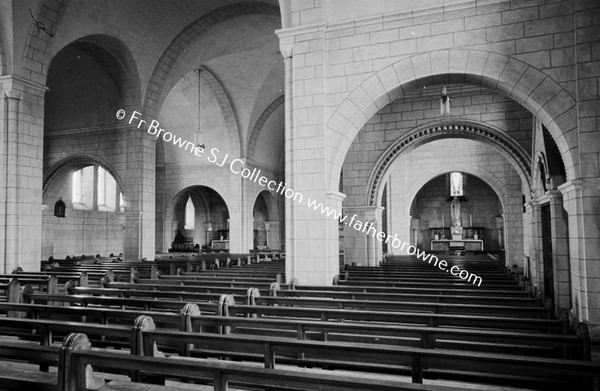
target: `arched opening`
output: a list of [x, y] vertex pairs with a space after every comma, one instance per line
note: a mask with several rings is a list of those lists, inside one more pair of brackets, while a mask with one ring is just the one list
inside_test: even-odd
[[169, 252], [218, 251], [229, 250], [229, 210], [223, 198], [214, 190], [206, 186], [191, 186], [181, 191], [174, 197], [172, 206], [173, 214], [173, 219], [170, 223], [171, 227], [167, 231], [165, 241], [170, 243]]
[[452, 174], [462, 174], [462, 194], [457, 196], [460, 203], [458, 222], [459, 226], [463, 228], [464, 251], [481, 251], [496, 252], [504, 250], [503, 229], [497, 225], [498, 219], [502, 219], [504, 214], [502, 204], [499, 197], [490, 185], [476, 176], [458, 171], [452, 171], [436, 177], [432, 179], [419, 189], [411, 204], [410, 215], [413, 220], [418, 220], [418, 227], [413, 225], [413, 241], [418, 247], [427, 251], [439, 251], [446, 252], [451, 250], [445, 240], [451, 240], [450, 229], [454, 224], [451, 208], [451, 203], [454, 199], [453, 192]]
[[[77, 159], [68, 159], [65, 165], [59, 165], [48, 181], [43, 197], [42, 228], [42, 257], [46, 259], [51, 256], [57, 259], [75, 255], [118, 254], [123, 253], [125, 245], [123, 235], [125, 224], [122, 212], [126, 206], [120, 179], [116, 178], [113, 170], [104, 163], [92, 158], [81, 157]], [[64, 212], [59, 215], [55, 212], [55, 206], [58, 201], [64, 202]]]
[[256, 197], [253, 208], [253, 248], [256, 250], [280, 250], [283, 242], [282, 235], [283, 220], [281, 217], [282, 214], [280, 210], [282, 206], [277, 197], [268, 191], [264, 190], [259, 193]]
[[[47, 81], [48, 91], [46, 95], [44, 109], [44, 204], [49, 207], [43, 213], [42, 238], [42, 255], [61, 258], [68, 254], [87, 253], [106, 255], [123, 253], [127, 259], [137, 259], [144, 247], [141, 242], [143, 222], [141, 214], [135, 211], [139, 205], [136, 187], [140, 181], [123, 155], [132, 156], [130, 148], [140, 146], [123, 135], [124, 127], [114, 115], [118, 109], [139, 105], [139, 94], [136, 70], [129, 52], [123, 43], [112, 37], [101, 35], [91, 35], [71, 43], [57, 52], [49, 65]], [[65, 203], [66, 215], [64, 219], [53, 218], [52, 207], [60, 196]]]

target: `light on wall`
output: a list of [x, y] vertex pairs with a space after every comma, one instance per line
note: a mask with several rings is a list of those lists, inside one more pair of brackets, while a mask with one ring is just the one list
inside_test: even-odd
[[450, 113], [450, 99], [447, 95], [447, 90], [445, 85], [443, 88], [441, 97], [440, 102], [440, 109], [441, 115], [449, 115]]

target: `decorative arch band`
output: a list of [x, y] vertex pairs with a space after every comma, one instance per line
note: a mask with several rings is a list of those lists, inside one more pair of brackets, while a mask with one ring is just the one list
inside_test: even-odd
[[508, 135], [500, 130], [481, 124], [469, 121], [452, 121], [425, 125], [412, 130], [392, 144], [381, 156], [370, 176], [369, 185], [368, 202], [370, 206], [376, 205], [378, 190], [385, 174], [395, 159], [401, 154], [433, 140], [454, 137], [461, 137], [480, 141], [497, 146], [510, 155], [519, 168], [526, 175], [526, 179], [529, 183], [531, 176], [531, 161], [524, 148]]
[[66, 157], [55, 163], [45, 171], [43, 179], [43, 192], [45, 192], [54, 179], [58, 176], [59, 173], [68, 168], [74, 166], [83, 166], [96, 165], [100, 166], [109, 172], [115, 179], [122, 192], [125, 193], [125, 188], [120, 177], [111, 166], [110, 164], [101, 159], [91, 155], [77, 154]]

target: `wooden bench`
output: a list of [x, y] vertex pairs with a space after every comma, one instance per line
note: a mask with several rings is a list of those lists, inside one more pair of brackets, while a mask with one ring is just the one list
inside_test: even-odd
[[[186, 331], [191, 329], [190, 317], [201, 314], [198, 305], [190, 303], [186, 304], [182, 307], [175, 307], [170, 312], [163, 310], [159, 311], [125, 310], [106, 307], [60, 306], [42, 305], [38, 304], [0, 303], [0, 313], [4, 313], [8, 316], [12, 313], [20, 313], [20, 318], [40, 319], [94, 323], [105, 325], [114, 325], [133, 324], [137, 317], [141, 315], [152, 316], [157, 325], [163, 328], [177, 329], [182, 331]], [[219, 313], [214, 306], [214, 311], [206, 311], [202, 313]]]
[[316, 297], [357, 300], [409, 301], [421, 303], [438, 303], [459, 304], [478, 305], [482, 307], [491, 306], [499, 306], [526, 307], [531, 308], [540, 306], [539, 301], [533, 298], [511, 297], [491, 297], [465, 296], [457, 294], [421, 294], [417, 295], [407, 293], [383, 292], [378, 288], [374, 293], [370, 290], [350, 287], [332, 286], [333, 287], [313, 286], [298, 286], [293, 289], [272, 289], [278, 297]]
[[264, 317], [254, 318], [227, 316], [213, 316], [201, 314], [190, 318], [192, 328], [187, 331], [202, 332], [215, 329], [224, 334], [245, 334], [261, 336], [266, 335], [307, 340], [336, 341], [410, 346], [434, 349], [451, 349], [465, 351], [478, 351], [547, 357], [568, 358], [589, 360], [589, 339], [582, 336], [524, 332], [434, 327], [418, 327], [402, 325], [373, 324], [365, 322], [337, 322], [291, 318], [280, 318]]
[[439, 314], [461, 314], [484, 315], [495, 315], [513, 317], [547, 319], [551, 318], [548, 308], [540, 307], [498, 306], [484, 306], [469, 304], [423, 303], [406, 301], [402, 302], [398, 301], [369, 300], [326, 298], [294, 297], [280, 297], [256, 296], [254, 304], [268, 306], [311, 307], [339, 308], [340, 309], [357, 309], [379, 311], [386, 311], [401, 312], [405, 311], [414, 312], [425, 312]]
[[[181, 300], [158, 300], [154, 297], [140, 298], [106, 297], [98, 296], [76, 295], [54, 295], [38, 294], [34, 294], [27, 296], [27, 303], [36, 303], [63, 302], [72, 305], [78, 305], [84, 307], [97, 306], [127, 310], [160, 311], [178, 311], [185, 307], [189, 302]], [[216, 313], [221, 307], [218, 302], [203, 302], [195, 301], [194, 303], [199, 307], [200, 311], [210, 313]]]
[[559, 334], [567, 334], [567, 323], [558, 320], [487, 316], [439, 314], [410, 312], [393, 312], [358, 310], [348, 310], [324, 308], [283, 307], [233, 304], [232, 298], [225, 305], [224, 313], [239, 316], [268, 316], [316, 319], [331, 321], [353, 321], [404, 324], [409, 324], [417, 326], [442, 327], [460, 327], [467, 328], [541, 332]]
[[[40, 391], [57, 391], [57, 374], [39, 370], [40, 366], [44, 368], [58, 365], [58, 358], [59, 346], [41, 346], [38, 344], [18, 342], [0, 341], [0, 360], [11, 362], [0, 367], [0, 382], [2, 390], [11, 391], [33, 390]], [[18, 369], [15, 369], [15, 363], [21, 364]]]
[[461, 352], [433, 349], [353, 343], [298, 340], [265, 336], [259, 337], [248, 335], [221, 335], [146, 330], [141, 333], [144, 355], [161, 355], [161, 350], [200, 357], [217, 357], [262, 362], [266, 368], [275, 368], [278, 363], [305, 366], [318, 366], [330, 369], [342, 369], [376, 373], [390, 373], [398, 375], [410, 375], [414, 383], [422, 383], [424, 378], [439, 378], [458, 379], [495, 384], [541, 387], [576, 387], [590, 389], [593, 379], [600, 376], [600, 363], [595, 362], [473, 352]]
[[[89, 350], [89, 345], [81, 335], [73, 335], [69, 338], [78, 340], [77, 346], [67, 344], [61, 349], [63, 353], [59, 381], [60, 391], [81, 391], [102, 384], [103, 380], [87, 368], [118, 369], [139, 373], [151, 374], [154, 379], [158, 376], [165, 378], [191, 380], [212, 384], [215, 391], [226, 391], [233, 387], [246, 386], [273, 389], [315, 390], [315, 384], [322, 390], [351, 391], [393, 391], [407, 390], [418, 391], [435, 391], [439, 390], [458, 391], [454, 388], [404, 383], [399, 381], [383, 380], [372, 377], [361, 377], [345, 376], [314, 371], [305, 372], [277, 369], [270, 369], [230, 362], [151, 357], [125, 356], [107, 352], [97, 352]], [[172, 391], [180, 388], [160, 386], [154, 384], [112, 381], [107, 384], [99, 386], [98, 390], [157, 391]]]

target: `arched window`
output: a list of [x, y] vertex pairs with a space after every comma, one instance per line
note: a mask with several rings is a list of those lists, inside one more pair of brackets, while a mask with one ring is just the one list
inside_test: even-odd
[[116, 211], [117, 192], [116, 187], [117, 189], [116, 181], [109, 172], [102, 167], [98, 167], [98, 210], [103, 211]]
[[195, 227], [195, 208], [192, 201], [191, 197], [188, 197], [185, 208], [185, 222], [184, 229], [194, 229]]
[[124, 208], [124, 201], [121, 194], [117, 189], [117, 183], [114, 177], [107, 170], [100, 166], [92, 166], [85, 167], [74, 172], [72, 176], [72, 204], [74, 209], [91, 210], [96, 206], [98, 211], [108, 211], [113, 212], [117, 210], [117, 204], [120, 208]]
[[450, 196], [452, 197], [457, 196], [459, 197], [464, 195], [463, 190], [463, 174], [460, 172], [451, 172], [450, 175]]
[[72, 204], [74, 209], [93, 210], [94, 168], [94, 166], [88, 166], [74, 172], [72, 176]]

